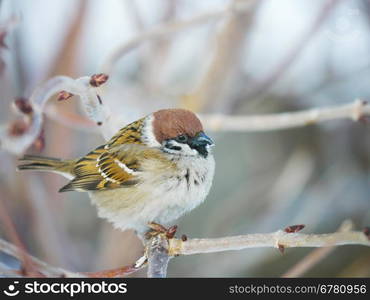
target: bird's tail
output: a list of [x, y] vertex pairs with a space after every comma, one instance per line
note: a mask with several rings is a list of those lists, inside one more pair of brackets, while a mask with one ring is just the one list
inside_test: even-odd
[[55, 158], [35, 156], [31, 155], [26, 155], [20, 159], [21, 164], [16, 168], [19, 170], [27, 170], [48, 171], [60, 173], [68, 177], [73, 175], [73, 161], [69, 160], [63, 160]]

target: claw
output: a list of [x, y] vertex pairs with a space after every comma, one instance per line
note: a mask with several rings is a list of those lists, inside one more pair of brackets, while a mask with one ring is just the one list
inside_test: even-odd
[[169, 227], [166, 233], [166, 237], [169, 239], [175, 238], [173, 237], [175, 236], [178, 226], [176, 225]]
[[155, 231], [159, 233], [165, 233], [167, 230], [167, 228], [160, 224], [154, 222], [150, 222], [149, 224], [148, 222], [148, 226], [153, 230], [151, 231]]
[[159, 234], [163, 234], [169, 239], [175, 238], [173, 237], [175, 236], [177, 229], [177, 225], [172, 226], [168, 228], [167, 228], [160, 224], [153, 222], [151, 222], [147, 224], [151, 230], [148, 231], [145, 235], [146, 238], [149, 239]]

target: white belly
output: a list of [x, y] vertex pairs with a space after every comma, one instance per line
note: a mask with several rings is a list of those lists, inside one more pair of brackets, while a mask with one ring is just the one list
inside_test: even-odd
[[163, 225], [167, 225], [185, 213], [191, 210], [203, 202], [207, 195], [211, 186], [214, 173], [215, 163], [212, 155], [208, 155], [207, 159], [200, 157], [190, 157], [182, 158], [178, 163], [179, 167], [177, 171], [161, 172], [160, 175], [149, 172], [143, 173], [141, 177], [141, 183], [135, 186], [119, 188], [106, 191], [89, 192], [92, 201], [97, 207], [99, 216], [106, 219], [111, 222], [114, 226], [123, 230], [130, 228], [142, 233], [148, 229], [147, 222], [156, 222]]

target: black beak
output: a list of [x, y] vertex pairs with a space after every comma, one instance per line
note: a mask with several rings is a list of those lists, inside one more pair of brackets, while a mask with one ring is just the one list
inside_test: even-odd
[[195, 137], [190, 140], [189, 144], [192, 149], [196, 149], [199, 153], [201, 155], [205, 158], [207, 157], [208, 153], [208, 147], [206, 146], [210, 146], [214, 145], [214, 143], [211, 138], [207, 136], [204, 132], [199, 132]]

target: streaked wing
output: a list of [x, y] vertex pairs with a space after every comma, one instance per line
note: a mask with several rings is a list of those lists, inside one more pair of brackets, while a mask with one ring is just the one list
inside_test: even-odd
[[147, 157], [147, 147], [136, 144], [128, 144], [115, 147], [111, 149], [105, 149], [104, 145], [91, 152], [76, 162], [74, 170], [75, 178], [60, 190], [61, 192], [74, 190], [79, 191], [84, 191], [103, 190], [116, 188], [133, 185], [139, 182], [137, 175], [140, 171], [139, 161], [145, 157]]
[[106, 180], [110, 182], [115, 183], [122, 185], [130, 185], [135, 179], [136, 175], [140, 172], [139, 167], [140, 169], [139, 162], [148, 147], [132, 144], [127, 145], [122, 145], [108, 150], [100, 155], [97, 160], [97, 165], [99, 172]]

